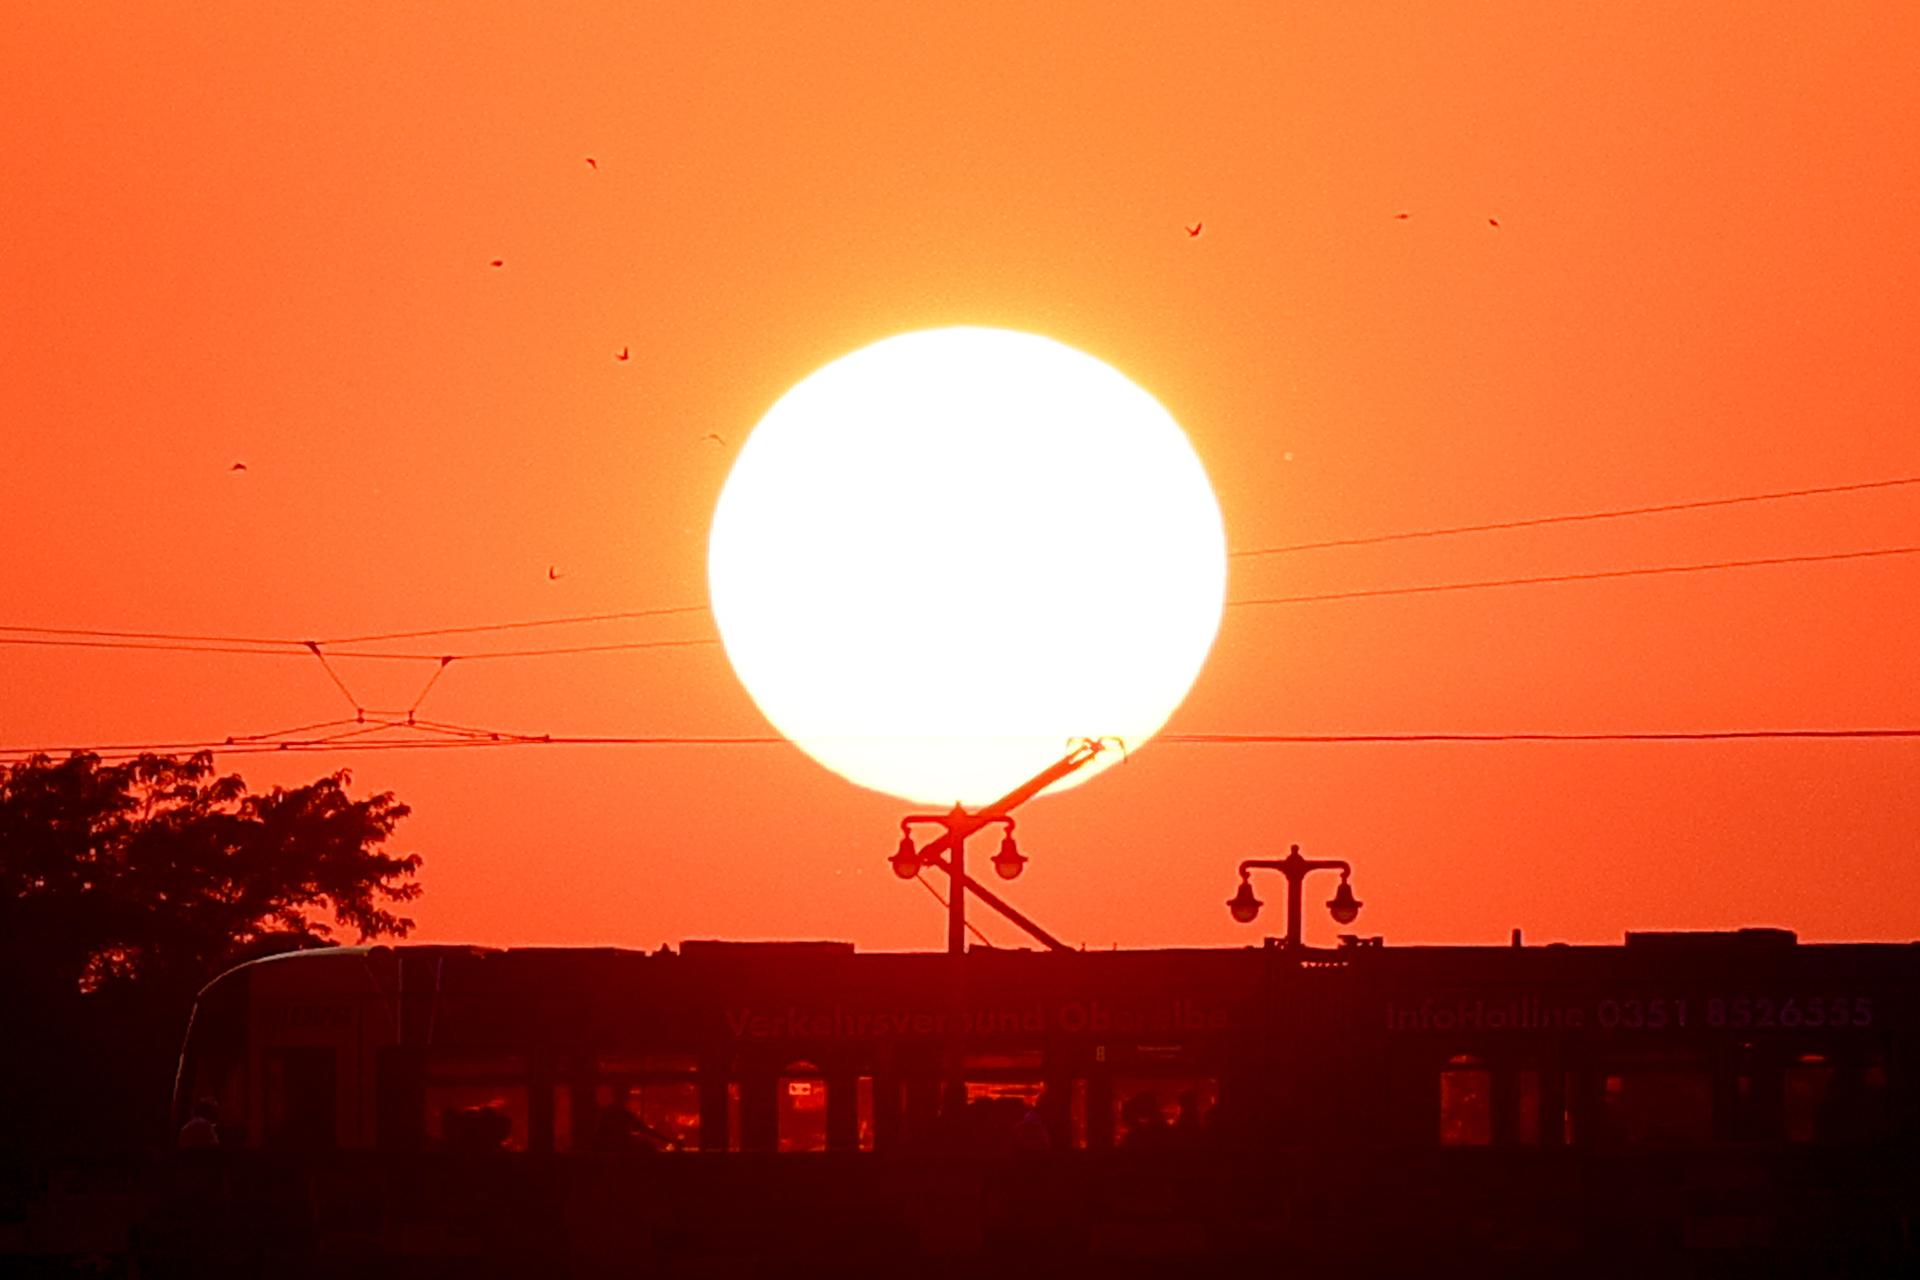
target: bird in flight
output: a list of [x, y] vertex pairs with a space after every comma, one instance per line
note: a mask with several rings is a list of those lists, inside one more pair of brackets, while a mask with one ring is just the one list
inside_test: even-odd
[[558, 574], [554, 566], [550, 565], [547, 576], [550, 581], [558, 581], [563, 575]]
[[1204, 223], [1199, 222], [1192, 226], [1184, 228], [1191, 239], [1193, 237], [1198, 237], [1201, 233]]
[[489, 266], [497, 268], [504, 266], [504, 260], [500, 259], [490, 260]]
[[1396, 220], [1408, 220], [1411, 215], [1407, 212], [1403, 211], [1394, 215]]
[[702, 436], [703, 441], [710, 440], [723, 447], [725, 446], [726, 442], [722, 437], [715, 433], [708, 433]]
[[245, 471], [248, 469], [245, 463], [236, 461], [230, 468], [230, 471], [235, 472]]
[[1490, 217], [1488, 220], [1490, 226], [1496, 228], [1500, 226], [1498, 220]]
[[616, 355], [615, 360], [622, 362], [628, 361], [630, 357], [628, 346], [624, 346]]
[[597, 171], [597, 162], [595, 158], [591, 157], [586, 157], [586, 162], [590, 167]]

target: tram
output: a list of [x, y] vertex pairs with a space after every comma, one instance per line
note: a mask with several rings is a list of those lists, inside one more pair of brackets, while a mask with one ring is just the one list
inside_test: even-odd
[[[1025, 1178], [1083, 1250], [1099, 1252], [1100, 1216], [1160, 1222], [1148, 1252], [1208, 1221], [1212, 1250], [1278, 1235], [1345, 1251], [1361, 1231], [1399, 1244], [1465, 1230], [1480, 1247], [1558, 1254], [1620, 1245], [1627, 1227], [1654, 1243], [1743, 1250], [1865, 1248], [1873, 1260], [1919, 1260], [1920, 944], [1805, 944], [1783, 929], [1628, 934], [1618, 946], [1397, 947], [1351, 937], [1338, 948], [1263, 947], [1056, 953], [978, 949], [964, 955], [858, 953], [850, 944], [689, 942], [659, 951], [428, 946], [337, 947], [254, 960], [209, 984], [193, 1012], [174, 1093], [178, 1119], [216, 1114], [221, 1145], [375, 1170], [422, 1157], [465, 1168], [537, 1168], [566, 1181], [644, 1178], [653, 1203], [743, 1169], [731, 1205], [837, 1184], [877, 1213], [904, 1169], [979, 1169], [986, 1185]], [[1084, 1187], [1141, 1177], [1157, 1190], [1126, 1212], [1093, 1209]]]
[[1920, 1127], [1919, 945], [1804, 945], [1782, 930], [1627, 935], [1623, 946], [1281, 948], [1044, 953], [977, 950], [966, 956], [856, 953], [851, 944], [686, 942], [676, 951], [419, 946], [326, 948], [254, 960], [211, 983], [194, 1012], [175, 1092], [181, 1121], [200, 1099], [213, 1101], [226, 1143], [265, 1147], [402, 1149], [479, 1140], [473, 1121], [504, 1151], [567, 1152], [592, 1145], [599, 1111], [630, 1112], [635, 1140], [661, 1152], [884, 1151], [932, 1141], [956, 1102], [1007, 1101], [1041, 1113], [1048, 1148], [1096, 1149], [1180, 1142], [1531, 1147], [1910, 1142]]

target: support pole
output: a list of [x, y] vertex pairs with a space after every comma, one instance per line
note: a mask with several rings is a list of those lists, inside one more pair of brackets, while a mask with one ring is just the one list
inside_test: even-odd
[[[973, 896], [991, 908], [1042, 945], [1053, 951], [1069, 951], [1073, 949], [970, 875], [963, 871], [959, 874]], [[952, 874], [951, 864], [936, 857], [930, 860], [942, 870]]]
[[[1307, 869], [1305, 865], [1284, 867], [1287, 883], [1287, 923], [1286, 944], [1289, 949], [1298, 950], [1303, 944], [1303, 885]], [[1297, 852], [1287, 861], [1302, 861]]]
[[[965, 837], [956, 826], [954, 837], [950, 845], [949, 878], [947, 951], [956, 957], [965, 953], [965, 900], [967, 879], [964, 868]], [[963, 816], [963, 811], [956, 804], [954, 816]]]

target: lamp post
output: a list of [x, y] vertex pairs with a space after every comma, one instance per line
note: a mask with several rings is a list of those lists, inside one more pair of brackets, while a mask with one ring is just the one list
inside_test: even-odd
[[1255, 869], [1279, 870], [1288, 881], [1286, 948], [1295, 949], [1302, 947], [1302, 884], [1309, 873], [1321, 870], [1338, 870], [1341, 882], [1326, 905], [1335, 922], [1344, 925], [1356, 919], [1362, 904], [1354, 895], [1349, 882], [1351, 867], [1346, 861], [1334, 859], [1310, 859], [1302, 857], [1298, 845], [1292, 845], [1288, 858], [1277, 860], [1246, 860], [1239, 865], [1240, 883], [1237, 893], [1226, 903], [1233, 918], [1240, 923], [1251, 923], [1257, 916], [1263, 904], [1253, 893], [1249, 873]]
[[[992, 861], [1000, 879], [1017, 879], [1028, 859], [1018, 850], [1010, 811], [1098, 757], [1107, 740], [1081, 739], [1063, 757], [998, 800], [971, 813], [958, 803], [946, 814], [914, 814], [901, 820], [901, 839], [889, 862], [898, 877], [913, 880], [928, 865], [945, 871], [949, 878], [947, 953], [954, 958], [947, 966], [951, 1017], [944, 1051], [945, 1105], [956, 1119], [966, 1107], [964, 1038], [961, 1030], [966, 1009], [965, 900], [968, 892], [1053, 951], [1066, 951], [1070, 948], [966, 873], [964, 856], [965, 840], [987, 826], [1003, 826], [1002, 845]], [[931, 824], [942, 828], [942, 833], [923, 846], [915, 847], [912, 827]]]

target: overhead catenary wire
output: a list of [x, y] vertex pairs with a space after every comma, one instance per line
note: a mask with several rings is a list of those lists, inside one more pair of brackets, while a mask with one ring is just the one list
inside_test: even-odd
[[1594, 511], [1560, 514], [1287, 544], [1230, 551], [1232, 558], [1250, 558], [1313, 550], [1374, 545], [1393, 542], [1627, 518], [1821, 496], [1920, 485], [1920, 475], [1885, 479]]
[[[1899, 546], [1695, 563], [1644, 566], [1543, 575], [1420, 584], [1330, 592], [1247, 598], [1225, 601], [1230, 608], [1323, 602], [1634, 578], [1851, 561], [1920, 554], [1920, 545]], [[506, 650], [478, 650], [453, 654], [326, 649], [326, 659], [432, 662], [500, 660], [602, 653], [709, 647], [721, 644], [719, 637], [708, 636]], [[313, 652], [308, 641], [288, 642], [299, 647], [279, 648], [41, 636], [20, 637], [0, 634], [0, 646], [12, 645], [172, 651], [276, 657], [306, 657]]]
[[[791, 747], [797, 744], [777, 735], [576, 735], [519, 733], [420, 723], [336, 721], [332, 725], [361, 727], [372, 730], [422, 728], [451, 735], [441, 738], [342, 741], [337, 735], [306, 739], [237, 736], [215, 739], [80, 745], [71, 742], [38, 746], [0, 746], [0, 759], [16, 761], [38, 755], [89, 754], [107, 760], [136, 758], [141, 755], [209, 751], [221, 756], [339, 751], [367, 752], [535, 747], [699, 747], [704, 748]], [[1810, 741], [1920, 741], [1920, 726], [1852, 726], [1676, 730], [1656, 730], [1325, 733], [1164, 733], [1152, 740], [1159, 745], [1192, 747], [1299, 746], [1393, 746], [1555, 743], [1673, 744]]]
[[[511, 659], [595, 653], [714, 646], [722, 643], [718, 637], [698, 637], [682, 639], [634, 641], [515, 650], [483, 650], [452, 654], [411, 651], [397, 652], [326, 649], [328, 659], [438, 663], [448, 658], [463, 661]], [[303, 642], [293, 642], [300, 647], [280, 648], [256, 648], [203, 644], [0, 636], [0, 646], [20, 646], [220, 654], [307, 659], [311, 654]]]
[[318, 661], [329, 678], [358, 714], [364, 714], [364, 709], [355, 696], [329, 663], [318, 642], [312, 641], [304, 641], [305, 646]]
[[299, 646], [302, 642], [291, 638], [193, 634], [185, 633], [50, 627], [34, 625], [0, 624], [0, 631], [15, 632], [36, 635], [105, 639], [137, 639], [216, 643], [257, 646]]
[[[245, 647], [223, 643], [171, 642], [70, 637], [0, 635], [0, 645], [19, 647], [45, 647], [140, 651], [234, 654], [276, 657], [308, 657], [307, 651], [300, 647]], [[347, 655], [352, 656], [387, 656], [383, 655]], [[288, 642], [295, 646], [300, 642]]]
[[1311, 734], [1239, 733], [1168, 733], [1157, 736], [1153, 741], [1168, 745], [1209, 746], [1262, 745], [1355, 745], [1507, 743], [1677, 743], [1723, 741], [1878, 739], [1920, 739], [1920, 727], [1878, 727], [1619, 731], [1430, 732]]
[[457, 655], [462, 661], [474, 661], [490, 659], [508, 659], [631, 651], [714, 646], [721, 643], [720, 637], [694, 637], [694, 638], [611, 643], [500, 651], [481, 651]]
[[1673, 565], [1659, 565], [1498, 579], [1491, 579], [1229, 600], [1226, 607], [1245, 607], [1327, 602], [1594, 581], [1846, 561], [1920, 554], [1920, 545]]
[[[1231, 558], [1253, 558], [1294, 552], [1615, 519], [1920, 485], [1920, 475], [1896, 477], [1583, 512], [1565, 513], [1242, 549], [1228, 552]], [[305, 638], [69, 627], [0, 623], [0, 644], [277, 655], [294, 656], [308, 652]], [[371, 633], [319, 640], [334, 658], [362, 660], [435, 661], [448, 656], [442, 653], [345, 651], [331, 646], [600, 623], [710, 613], [708, 604], [688, 604], [611, 612]], [[1806, 563], [1878, 554], [1906, 554], [1903, 550], [1889, 549], [1827, 556], [1789, 557], [1698, 566], [1613, 571], [1595, 575], [1558, 575], [1533, 579], [1488, 581], [1489, 587], [1706, 570], [1764, 564]], [[715, 637], [602, 646], [568, 646], [453, 655], [459, 657], [528, 657], [660, 647], [692, 647], [719, 643]], [[1321, 596], [1230, 602], [1235, 604], [1296, 603], [1321, 599], [1357, 598], [1355, 594], [1332, 593]], [[1471, 589], [1478, 584], [1446, 584], [1417, 589], [1423, 591]], [[1389, 588], [1365, 594], [1410, 594], [1412, 588]]]
[[443, 656], [426, 682], [406, 709], [405, 714], [410, 722], [420, 706], [448, 668], [456, 660], [452, 655]]
[[356, 644], [455, 635], [466, 635], [500, 631], [557, 626], [578, 625], [709, 612], [709, 606], [702, 604], [654, 608], [556, 618], [519, 620], [495, 623], [400, 631], [344, 637], [323, 641], [327, 644]]
[[[356, 714], [352, 720], [319, 722], [289, 730], [206, 741], [78, 747], [0, 748], [0, 754], [14, 758], [72, 749], [129, 758], [151, 751], [210, 750], [232, 755], [274, 752], [421, 750], [508, 745], [635, 746], [757, 746], [784, 743], [782, 737], [693, 735], [567, 736], [524, 734], [425, 721], [416, 712], [452, 662], [713, 646], [717, 636], [446, 654], [323, 649], [319, 641], [188, 633], [0, 625], [0, 644], [315, 658]], [[1190, 745], [1530, 742], [1665, 742], [1779, 739], [1905, 739], [1920, 732], [1904, 728], [1852, 728], [1580, 733], [1162, 734], [1162, 743]], [[1299, 604], [1859, 560], [1920, 554], [1920, 545], [1745, 559], [1267, 597], [1227, 601], [1229, 607]], [[368, 712], [328, 658], [434, 662], [436, 668], [404, 712]], [[340, 643], [365, 643], [435, 634], [456, 634], [704, 612], [703, 605], [357, 637]], [[1661, 507], [1504, 523], [1501, 527], [1792, 496], [1906, 484], [1904, 479]], [[370, 740], [379, 732], [412, 727], [444, 737], [406, 740]], [[316, 739], [295, 736], [337, 726], [355, 727]]]
[[[310, 746], [315, 749], [334, 747], [376, 734], [409, 727], [402, 722], [384, 721], [366, 721], [312, 741]], [[307, 747], [307, 742], [298, 744]]]
[[[426, 720], [416, 712], [453, 662], [715, 646], [720, 638], [710, 636], [449, 653], [333, 648], [436, 636], [464, 635], [710, 613], [707, 604], [366, 634], [327, 641], [211, 633], [59, 627], [0, 623], [0, 645], [315, 658], [355, 711], [354, 717], [214, 740], [0, 748], [0, 760], [75, 750], [127, 760], [148, 753], [206, 750], [228, 755], [341, 751], [435, 750], [508, 746], [756, 747], [787, 744], [783, 737], [762, 735], [564, 735], [519, 733]], [[1567, 732], [1448, 732], [1299, 734], [1259, 733], [1174, 733], [1159, 735], [1162, 744], [1190, 746], [1531, 743], [1668, 743], [1779, 740], [1900, 740], [1920, 737], [1920, 729], [1904, 727]], [[1327, 602], [1863, 560], [1920, 554], [1920, 545], [1818, 553], [1249, 598], [1225, 602], [1235, 608]], [[1919, 476], [1375, 535], [1232, 552], [1240, 557], [1657, 514], [1920, 484]], [[432, 662], [436, 666], [407, 709], [379, 712], [364, 707], [328, 659]], [[409, 729], [423, 736], [395, 740], [378, 734]]]
[[359, 717], [339, 718], [253, 734], [232, 735], [226, 740], [231, 743], [243, 743], [283, 737], [364, 723]]

